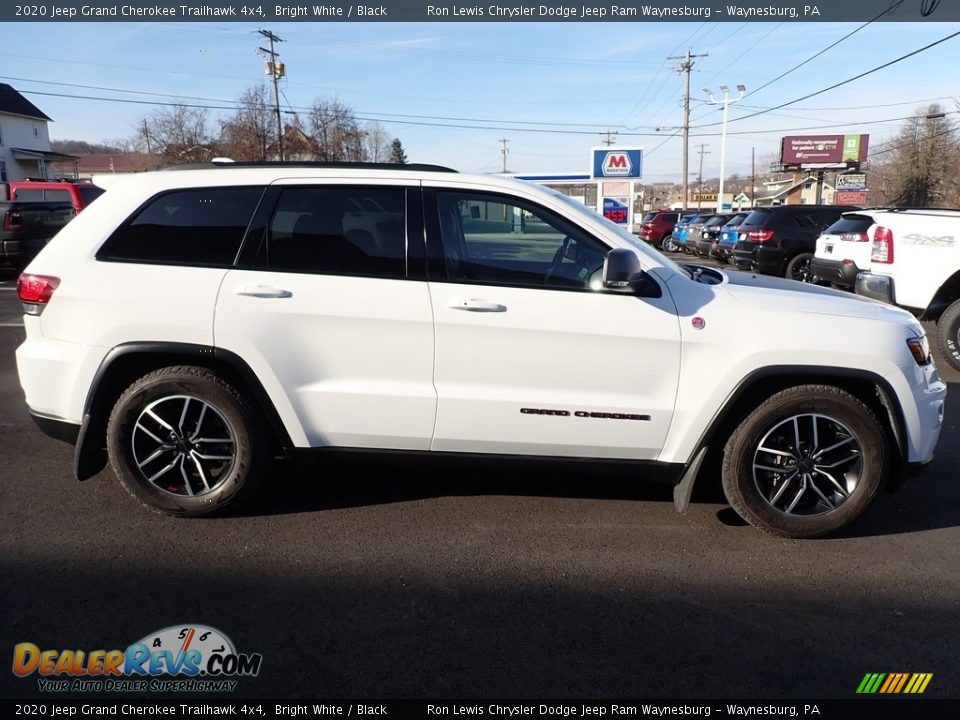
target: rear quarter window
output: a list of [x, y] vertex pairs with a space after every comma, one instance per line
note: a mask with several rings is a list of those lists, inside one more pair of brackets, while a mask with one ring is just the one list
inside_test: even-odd
[[98, 252], [97, 260], [207, 266], [231, 266], [237, 254], [248, 224], [263, 192], [262, 187], [232, 187], [174, 190], [152, 198], [115, 231]]
[[742, 223], [741, 227], [763, 227], [773, 216], [773, 212], [770, 210], [755, 210], [748, 215]]

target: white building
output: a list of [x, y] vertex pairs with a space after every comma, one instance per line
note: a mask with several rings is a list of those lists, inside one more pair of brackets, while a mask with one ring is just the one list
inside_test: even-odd
[[57, 177], [53, 164], [76, 162], [76, 157], [51, 151], [48, 124], [53, 121], [10, 85], [0, 83], [0, 182], [19, 181], [27, 178], [50, 179]]

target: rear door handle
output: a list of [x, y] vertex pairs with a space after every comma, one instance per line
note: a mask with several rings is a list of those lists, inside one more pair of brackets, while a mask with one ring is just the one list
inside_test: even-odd
[[482, 299], [472, 298], [470, 299], [461, 299], [453, 300], [450, 304], [451, 309], [461, 310], [475, 312], [506, 312], [507, 306], [494, 302], [489, 301]]
[[288, 290], [265, 285], [249, 285], [237, 287], [234, 292], [238, 295], [262, 298], [287, 298], [292, 297], [292, 292]]

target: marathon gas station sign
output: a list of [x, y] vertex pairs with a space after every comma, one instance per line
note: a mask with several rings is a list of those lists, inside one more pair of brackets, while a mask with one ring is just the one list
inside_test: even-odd
[[642, 148], [615, 148], [614, 147], [591, 148], [591, 178], [599, 181], [597, 204], [597, 211], [613, 222], [623, 225], [631, 225], [633, 217], [634, 180], [642, 178]]

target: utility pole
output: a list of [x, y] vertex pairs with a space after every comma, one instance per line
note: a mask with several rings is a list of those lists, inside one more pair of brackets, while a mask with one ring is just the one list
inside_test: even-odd
[[272, 76], [273, 91], [277, 131], [278, 150], [279, 160], [283, 161], [284, 157], [283, 146], [283, 132], [279, 99], [278, 79], [285, 75], [285, 69], [283, 64], [277, 61], [278, 56], [274, 49], [274, 42], [282, 42], [282, 39], [267, 30], [257, 30], [260, 34], [269, 40], [269, 49], [259, 47], [258, 51], [268, 57], [266, 74]]
[[[705, 154], [711, 154], [711, 152], [704, 149], [710, 145], [704, 143], [698, 144], [700, 158], [699, 162], [698, 185], [698, 195], [702, 195], [702, 191], [703, 187], [702, 183], [703, 177], [703, 159]], [[701, 208], [701, 200], [698, 196], [697, 206], [698, 210]]]
[[504, 138], [499, 140], [502, 145], [501, 153], [502, 157], [502, 171], [505, 175], [508, 172], [507, 167], [507, 159], [508, 153], [507, 144], [509, 140]]
[[667, 60], [677, 59], [682, 61], [676, 71], [685, 73], [685, 86], [683, 110], [683, 129], [684, 133], [683, 148], [683, 202], [685, 210], [689, 199], [688, 191], [689, 159], [688, 155], [689, 147], [689, 124], [690, 102], [690, 74], [693, 67], [695, 58], [707, 57], [708, 53], [692, 54], [689, 48], [684, 56], [668, 56]]
[[145, 139], [147, 151], [147, 155], [152, 155], [152, 152], [150, 136], [147, 120], [144, 117], [143, 122], [143, 134]]
[[752, 208], [755, 204], [755, 147], [751, 147], [751, 189], [750, 198], [751, 206]]
[[606, 139], [602, 141], [604, 145], [608, 146], [612, 146], [617, 141], [613, 138], [617, 137], [618, 131], [612, 131], [608, 129], [605, 134], [606, 134]]

